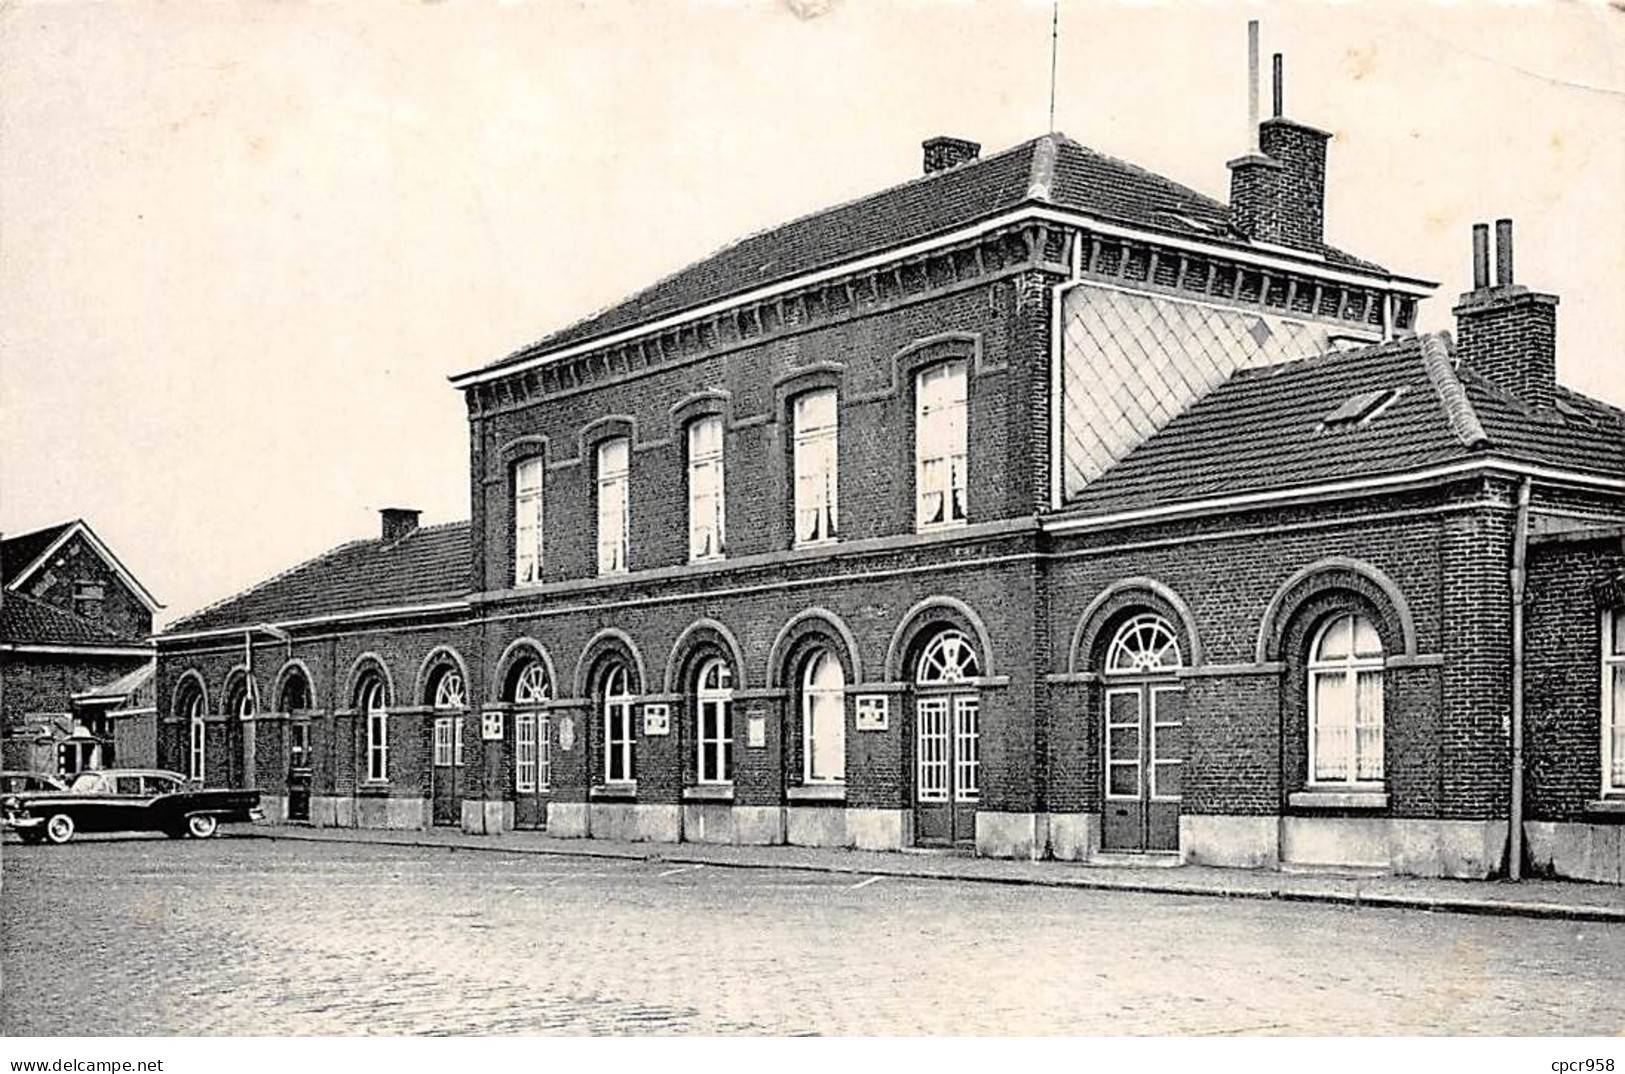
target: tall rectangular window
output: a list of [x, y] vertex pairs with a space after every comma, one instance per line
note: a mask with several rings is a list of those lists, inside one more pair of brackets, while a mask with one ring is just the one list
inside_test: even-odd
[[538, 584], [541, 580], [543, 545], [543, 458], [537, 457], [519, 462], [514, 471], [514, 515], [513, 528], [515, 544], [515, 584], [521, 586]]
[[695, 419], [688, 427], [689, 554], [692, 561], [718, 558], [724, 554], [725, 514], [723, 440], [723, 424], [720, 416], [708, 416]]
[[533, 713], [517, 713], [514, 720], [515, 758], [515, 789], [519, 792], [534, 792], [537, 788], [538, 779], [537, 738], [537, 715]]
[[916, 452], [917, 528], [924, 529], [963, 523], [966, 519], [967, 426], [966, 365], [962, 360], [934, 365], [919, 374], [916, 381]]
[[1625, 795], [1625, 611], [1614, 610], [1603, 615], [1603, 638], [1602, 729], [1603, 793], [1607, 795]]
[[838, 434], [837, 397], [834, 388], [804, 393], [795, 399], [793, 407], [793, 465], [795, 485], [795, 544], [810, 544], [834, 539], [838, 532]]
[[628, 486], [630, 443], [628, 438], [620, 437], [603, 441], [597, 448], [597, 512], [598, 574], [624, 573], [628, 568]]

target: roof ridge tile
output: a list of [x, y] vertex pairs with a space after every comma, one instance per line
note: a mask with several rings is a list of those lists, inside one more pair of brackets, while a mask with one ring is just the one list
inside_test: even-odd
[[1463, 445], [1470, 448], [1478, 448], [1487, 445], [1490, 439], [1476, 412], [1456, 371], [1451, 340], [1447, 333], [1429, 333], [1420, 336], [1420, 350], [1423, 367], [1443, 409], [1446, 420], [1452, 432]]

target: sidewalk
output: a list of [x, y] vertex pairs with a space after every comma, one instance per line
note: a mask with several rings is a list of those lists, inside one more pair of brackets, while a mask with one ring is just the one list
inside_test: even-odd
[[559, 839], [536, 832], [510, 832], [495, 836], [468, 835], [456, 830], [399, 831], [258, 824], [229, 833], [238, 837], [348, 843], [708, 865], [725, 868], [773, 869], [1179, 895], [1314, 902], [1357, 907], [1384, 907], [1489, 915], [1625, 923], [1625, 888], [1557, 880], [1471, 881], [1271, 872], [1190, 865], [1173, 868], [1086, 865], [1081, 863], [1013, 861], [934, 853], [862, 851], [785, 846], [747, 847], [700, 844], [632, 843], [593, 839]]

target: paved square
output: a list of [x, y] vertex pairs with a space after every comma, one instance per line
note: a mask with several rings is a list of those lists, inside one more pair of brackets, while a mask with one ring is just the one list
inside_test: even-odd
[[6, 1035], [707, 1033], [712, 1034], [1249, 1034], [1614, 1034], [1625, 1030], [1618, 971], [1625, 962], [1625, 926], [1132, 894], [484, 852], [227, 838], [204, 842], [131, 839], [83, 841], [61, 848], [3, 845], [3, 971], [0, 1028]]

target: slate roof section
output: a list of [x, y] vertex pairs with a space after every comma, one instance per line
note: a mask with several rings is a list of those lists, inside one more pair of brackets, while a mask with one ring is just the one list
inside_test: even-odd
[[469, 594], [469, 522], [460, 522], [419, 528], [393, 542], [379, 539], [353, 541], [339, 546], [243, 592], [171, 623], [163, 635], [293, 621], [312, 617], [454, 601]]
[[[1582, 418], [1527, 408], [1469, 369], [1429, 361], [1450, 346], [1445, 336], [1411, 338], [1237, 373], [1169, 423], [1067, 503], [1064, 515], [1094, 515], [1395, 474], [1486, 455], [1625, 478], [1625, 413], [1563, 388], [1559, 394]], [[1375, 389], [1398, 389], [1399, 395], [1367, 422], [1334, 428], [1323, 428], [1323, 419], [1352, 396]]]
[[[1099, 152], [1055, 132], [978, 160], [925, 176], [748, 236], [595, 314], [485, 366], [494, 369], [802, 275], [945, 234], [1033, 203], [1074, 210], [1140, 229], [1244, 249], [1251, 245], [1231, 224], [1229, 206], [1171, 180]], [[1328, 246], [1315, 251], [1333, 265], [1385, 275], [1387, 270]]]
[[22, 593], [7, 592], [0, 601], [0, 643], [64, 646], [113, 646], [128, 647], [137, 643], [88, 619], [73, 614]]
[[75, 525], [77, 520], [71, 520], [63, 523], [28, 533], [4, 538], [0, 543], [0, 580], [8, 584], [28, 567], [60, 537]]

